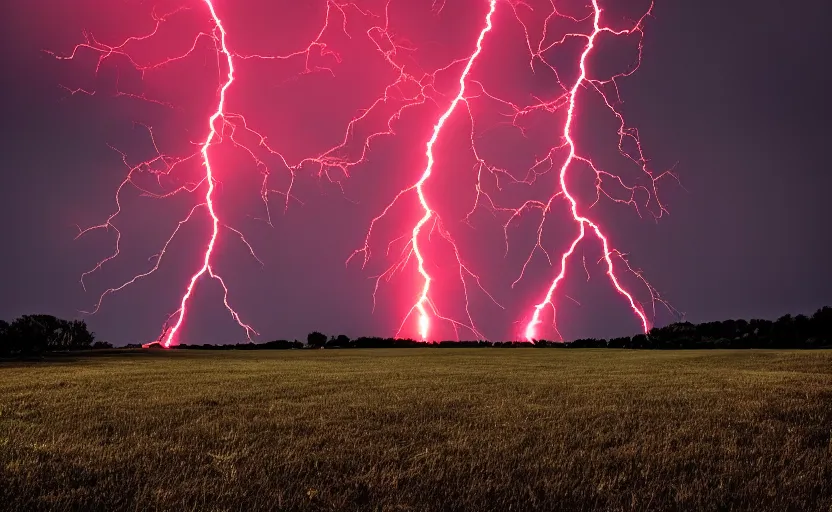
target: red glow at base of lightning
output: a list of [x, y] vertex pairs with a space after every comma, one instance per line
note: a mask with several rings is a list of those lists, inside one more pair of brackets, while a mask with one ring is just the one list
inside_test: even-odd
[[476, 51], [469, 57], [459, 80], [459, 90], [449, 106], [436, 123], [426, 149], [427, 165], [421, 177], [415, 187], [421, 205], [425, 213], [412, 230], [411, 246], [418, 263], [418, 272], [424, 279], [424, 284], [419, 299], [411, 310], [416, 309], [419, 313], [419, 333], [423, 341], [428, 339], [430, 320], [427, 308], [432, 304], [429, 297], [431, 278], [424, 266], [424, 258], [419, 248], [419, 236], [422, 229], [436, 214], [429, 205], [423, 189], [424, 184], [429, 178], [432, 172], [434, 164], [433, 148], [447, 119], [452, 115], [457, 106], [464, 98], [466, 80], [476, 59], [482, 51], [483, 40], [492, 27], [491, 19], [496, 7], [496, 0], [490, 0], [490, 8], [486, 18], [486, 25], [480, 33], [476, 43]]
[[[266, 220], [271, 226], [270, 195], [282, 196], [284, 212], [296, 200], [293, 189], [297, 174], [305, 170], [341, 186], [354, 170], [366, 162], [373, 143], [382, 137], [395, 135], [395, 124], [411, 109], [434, 104], [441, 109], [425, 147], [426, 161], [417, 181], [398, 192], [370, 223], [361, 246], [346, 261], [363, 254], [363, 267], [369, 262], [376, 225], [409, 196], [421, 213], [417, 222], [387, 244], [387, 252], [401, 240], [404, 246], [395, 262], [376, 278], [373, 303], [382, 280], [386, 281], [413, 266], [421, 290], [402, 319], [396, 337], [412, 331], [409, 322], [415, 319], [415, 331], [423, 341], [431, 340], [433, 323], [446, 322], [458, 334], [463, 328], [479, 339], [486, 339], [476, 325], [469, 307], [469, 280], [492, 302], [501, 306], [465, 261], [463, 248], [458, 245], [424, 188], [441, 156], [435, 154], [435, 145], [447, 128], [446, 123], [457, 111], [467, 112], [471, 125], [470, 150], [476, 161], [477, 180], [473, 192], [476, 199], [463, 223], [480, 207], [504, 218], [505, 248], [508, 252], [508, 227], [531, 209], [541, 212], [535, 243], [512, 286], [525, 279], [528, 265], [538, 250], [552, 263], [553, 259], [543, 243], [544, 226], [556, 200], [566, 200], [577, 235], [559, 259], [559, 271], [522, 323], [526, 328], [514, 335], [530, 342], [540, 337], [540, 327], [547, 307], [555, 311], [554, 300], [559, 285], [567, 276], [567, 264], [590, 232], [601, 245], [606, 273], [614, 289], [626, 301], [645, 333], [650, 327], [647, 309], [622, 282], [621, 273], [629, 273], [647, 289], [654, 315], [656, 302], [675, 312], [637, 270], [631, 267], [624, 254], [612, 248], [610, 237], [588, 212], [602, 197], [660, 217], [667, 211], [657, 197], [657, 182], [672, 172], [655, 173], [649, 169], [636, 128], [628, 127], [619, 108], [618, 79], [632, 75], [641, 63], [641, 39], [644, 22], [652, 11], [652, 3], [643, 17], [626, 29], [615, 29], [603, 24], [603, 10], [595, 0], [584, 14], [568, 15], [557, 9], [554, 0], [539, 0], [549, 4], [537, 37], [525, 19], [528, 14], [539, 16], [528, 2], [509, 0], [471, 0], [472, 12], [486, 12], [466, 57], [455, 59], [434, 71], [422, 71], [412, 56], [416, 49], [407, 44], [390, 28], [390, 4], [397, 0], [387, 0], [383, 13], [374, 13], [355, 2], [320, 0], [326, 8], [322, 25], [312, 40], [283, 55], [246, 55], [233, 51], [234, 34], [228, 34], [212, 0], [191, 0], [210, 15], [211, 30], [198, 32], [186, 52], [144, 65], [132, 57], [131, 46], [154, 39], [163, 23], [184, 11], [197, 8], [182, 7], [164, 15], [153, 14], [155, 26], [149, 33], [128, 37], [116, 45], [106, 45], [89, 35], [67, 55], [49, 54], [69, 62], [87, 51], [98, 55], [95, 73], [111, 58], [126, 60], [141, 76], [195, 55], [203, 40], [211, 41], [220, 74], [215, 107], [204, 115], [208, 131], [193, 153], [175, 156], [160, 151], [152, 127], [143, 125], [157, 153], [153, 158], [132, 165], [125, 153], [117, 149], [128, 171], [115, 196], [116, 210], [103, 223], [80, 230], [79, 237], [95, 230], [115, 231], [115, 251], [82, 275], [81, 282], [120, 255], [121, 233], [114, 223], [122, 213], [121, 192], [132, 186], [143, 195], [162, 200], [183, 194], [196, 194], [200, 199], [179, 222], [158, 253], [150, 269], [101, 294], [92, 312], [98, 312], [105, 297], [155, 273], [181, 227], [205, 210], [211, 223], [204, 252], [199, 253], [198, 268], [191, 276], [175, 310], [167, 319], [157, 342], [166, 347], [179, 343], [191, 301], [200, 279], [207, 276], [222, 285], [224, 306], [250, 339], [258, 333], [230, 306], [228, 286], [215, 268], [213, 254], [223, 232], [232, 232], [262, 266], [262, 262], [242, 233], [224, 222], [217, 209], [216, 164], [211, 158], [212, 148], [224, 142], [248, 155], [263, 177], [260, 193], [266, 210]], [[321, 73], [333, 75], [342, 57], [327, 42], [327, 34], [335, 28], [351, 39], [347, 20], [369, 24], [365, 34], [382, 61], [393, 71], [393, 78], [381, 88], [383, 92], [346, 123], [343, 137], [324, 151], [290, 161], [240, 114], [227, 111], [227, 99], [243, 62], [254, 60], [278, 64], [296, 60], [303, 62], [302, 75]], [[521, 105], [490, 93], [482, 82], [471, 77], [476, 63], [488, 57], [483, 43], [492, 35], [494, 13], [505, 7], [522, 27], [533, 73], [536, 65], [555, 77], [558, 89], [548, 98]], [[481, 157], [476, 144], [474, 101], [493, 104], [508, 111], [509, 124], [526, 134], [520, 122], [528, 115], [565, 113], [563, 124], [555, 127], [562, 141], [524, 172], [513, 172], [491, 164]], [[579, 97], [595, 93], [620, 124], [618, 152], [640, 169], [647, 184], [630, 184], [619, 175], [601, 169], [588, 156], [580, 154], [575, 143], [574, 121], [581, 116]], [[428, 270], [433, 255], [426, 251], [424, 238], [435, 232], [450, 246], [462, 288], [465, 319], [442, 314], [437, 306], [435, 279]], [[604, 79], [593, 78], [587, 64], [601, 35], [639, 37], [638, 63], [629, 71]], [[558, 172], [558, 187], [546, 201], [528, 200], [515, 207], [504, 206], [488, 191], [484, 178], [491, 176], [498, 192], [502, 182], [530, 186], [548, 172]], [[578, 77], [565, 87], [555, 66], [546, 58], [550, 51], [573, 39], [585, 41], [577, 63]], [[160, 192], [149, 190], [138, 182], [139, 175], [150, 175], [161, 185], [186, 165], [200, 165], [200, 180]], [[578, 164], [594, 172], [597, 195], [595, 203], [585, 205], [569, 186], [569, 179]], [[447, 94], [436, 90], [437, 76], [458, 70], [456, 91]], [[270, 179], [276, 172], [266, 164], [270, 159], [289, 175], [288, 186], [275, 190]], [[116, 91], [117, 96], [171, 108], [167, 101], [140, 94]], [[565, 31], [560, 39], [550, 34], [554, 24], [574, 24], [576, 31]], [[95, 90], [66, 88], [72, 94], [95, 95]], [[614, 183], [625, 195], [604, 189], [605, 180]], [[443, 10], [444, 2], [432, 2], [437, 17]], [[368, 136], [356, 137], [359, 126]], [[592, 20], [591, 28], [576, 30]]]

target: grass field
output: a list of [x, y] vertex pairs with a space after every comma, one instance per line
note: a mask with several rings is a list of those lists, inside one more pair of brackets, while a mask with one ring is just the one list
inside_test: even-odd
[[225, 352], [129, 352], [34, 364], [0, 363], [0, 508], [11, 510], [49, 509], [288, 510], [806, 510], [832, 511], [832, 351], [649, 351], [518, 349], [396, 349], [364, 350]]

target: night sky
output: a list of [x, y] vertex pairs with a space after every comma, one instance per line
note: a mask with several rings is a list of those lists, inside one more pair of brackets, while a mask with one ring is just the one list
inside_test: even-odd
[[[659, 0], [646, 24], [642, 68], [621, 83], [622, 110], [639, 133], [654, 170], [675, 167], [681, 183], [668, 179], [659, 182], [660, 197], [670, 213], [657, 221], [622, 205], [602, 204], [591, 211], [613, 242], [677, 310], [694, 322], [734, 318], [775, 318], [785, 313], [809, 313], [832, 302], [830, 204], [828, 74], [828, 2], [672, 0]], [[38, 312], [86, 319], [99, 338], [118, 345], [155, 339], [166, 316], [175, 310], [188, 278], [199, 267], [208, 225], [203, 216], [185, 228], [156, 274], [106, 299], [97, 315], [83, 315], [103, 291], [153, 266], [147, 262], [198, 198], [186, 195], [162, 202], [125, 192], [118, 224], [123, 234], [120, 257], [89, 278], [84, 292], [78, 277], [113, 250], [114, 233], [96, 232], [76, 241], [77, 227], [100, 223], [115, 209], [114, 191], [126, 173], [115, 145], [134, 163], [151, 156], [147, 134], [132, 121], [151, 123], [164, 153], [188, 154], [205, 135], [218, 83], [216, 58], [203, 49], [186, 61], [147, 74], [143, 83], [125, 66], [105, 66], [96, 80], [92, 54], [73, 62], [59, 62], [40, 51], [68, 52], [88, 29], [104, 42], [147, 31], [151, 2], [32, 0], [10, 3], [2, 20], [2, 179], [0, 209], [6, 245], [0, 253], [0, 319]], [[265, 266], [254, 260], [232, 232], [222, 231], [215, 266], [228, 285], [233, 307], [262, 334], [257, 340], [304, 338], [311, 329], [331, 334], [392, 336], [413, 302], [419, 286], [413, 266], [380, 285], [373, 313], [373, 279], [396, 260], [384, 257], [387, 242], [410, 229], [421, 213], [411, 196], [372, 239], [373, 258], [364, 270], [360, 261], [344, 266], [352, 251], [362, 246], [368, 224], [401, 188], [416, 181], [425, 166], [424, 148], [433, 123], [448, 103], [417, 107], [396, 125], [397, 135], [373, 141], [369, 160], [345, 176], [318, 177], [301, 169], [288, 210], [279, 196], [271, 196], [272, 228], [265, 223], [258, 168], [238, 153], [217, 149], [218, 201], [225, 220], [244, 233]], [[229, 100], [231, 110], [240, 112], [292, 160], [337, 144], [351, 115], [378, 95], [391, 73], [356, 21], [349, 40], [335, 27], [329, 40], [343, 62], [316, 56], [313, 64], [329, 64], [334, 71], [301, 75], [304, 60], [241, 65]], [[494, 305], [480, 292], [471, 292], [471, 311], [481, 331], [491, 339], [515, 338], [557, 271], [537, 252], [523, 282], [510, 288], [533, 244], [539, 213], [531, 213], [509, 231], [511, 249], [505, 254], [500, 221], [481, 208], [467, 225], [461, 221], [473, 203], [468, 125], [464, 115], [452, 119], [437, 146], [436, 182], [431, 192], [466, 261], [505, 310]], [[640, 324], [597, 265], [598, 244], [590, 239], [580, 248], [556, 301], [559, 327], [564, 338], [628, 335], [638, 332]], [[485, 0], [449, 0], [439, 15], [430, 14], [431, 0], [393, 0], [390, 20], [401, 37], [419, 49], [413, 59], [429, 70], [470, 55], [487, 9]], [[240, 53], [288, 52], [302, 44], [322, 18], [324, 1], [217, 0], [232, 46]], [[502, 0], [472, 78], [517, 101], [553, 93], [544, 73], [531, 75], [519, 26]], [[219, 286], [204, 279], [197, 289], [180, 342], [219, 343], [246, 339], [223, 306]], [[492, 129], [482, 143], [490, 158], [521, 173], [561, 128], [557, 117], [537, 122], [529, 140], [504, 127]], [[136, 50], [136, 60], [149, 61], [189, 46], [197, 32], [211, 28], [203, 3], [181, 2], [192, 7], [153, 44]], [[612, 170], [627, 162], [615, 154], [615, 125], [603, 111], [588, 104], [579, 125], [580, 144]], [[460, 317], [459, 286], [453, 285], [447, 250], [437, 242], [437, 290], [444, 313]], [[556, 259], [575, 234], [561, 203], [544, 238]], [[178, 107], [170, 109], [112, 95], [117, 76], [120, 89], [164, 98]], [[508, 201], [548, 197], [556, 185], [551, 177], [538, 182], [532, 195], [503, 196]], [[597, 66], [631, 61], [633, 47], [626, 42]], [[437, 88], [452, 97], [458, 68], [437, 78]], [[632, 12], [606, 1], [621, 19], [644, 11], [643, 1], [632, 1]], [[60, 85], [100, 90], [95, 96], [69, 95]], [[285, 170], [274, 165], [273, 186], [286, 188]], [[660, 324], [675, 320], [666, 310], [655, 319]], [[437, 338], [453, 338], [450, 329], [437, 328]], [[415, 317], [402, 334], [415, 337]], [[650, 297], [630, 279], [640, 300]], [[159, 1], [161, 12], [181, 4]], [[583, 2], [560, 3], [579, 12]], [[374, 9], [380, 1], [357, 2]], [[585, 256], [592, 279], [580, 265]]]

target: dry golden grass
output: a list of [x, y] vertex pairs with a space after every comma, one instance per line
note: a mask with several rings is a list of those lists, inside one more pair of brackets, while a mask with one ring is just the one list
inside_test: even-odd
[[512, 349], [401, 349], [385, 350], [214, 352], [132, 352], [42, 364], [0, 364], [0, 508], [14, 510], [46, 509], [286, 510], [805, 510], [832, 511], [832, 351], [648, 351]]

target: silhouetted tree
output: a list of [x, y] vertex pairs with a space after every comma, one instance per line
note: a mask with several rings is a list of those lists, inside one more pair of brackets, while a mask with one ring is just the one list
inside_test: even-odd
[[94, 333], [89, 331], [88, 327], [85, 321], [81, 320], [75, 320], [70, 322], [65, 326], [66, 332], [64, 339], [65, 347], [69, 349], [79, 349], [88, 348], [92, 346], [95, 340]]
[[308, 346], [315, 348], [319, 348], [324, 347], [327, 341], [327, 337], [326, 335], [316, 331], [307, 334], [307, 342]]
[[820, 309], [813, 314], [811, 318], [810, 335], [815, 344], [822, 346], [832, 345], [832, 307], [827, 306]]
[[574, 341], [570, 344], [570, 348], [607, 348], [606, 340], [601, 339], [589, 338], [587, 339], [579, 339]]
[[276, 340], [261, 344], [251, 344], [253, 345], [252, 349], [278, 349], [283, 350], [290, 349], [294, 347], [293, 343], [287, 340]]
[[640, 349], [649, 348], [647, 336], [643, 334], [639, 334], [631, 337], [631, 344], [632, 348], [636, 349]]
[[335, 337], [334, 336], [327, 342], [326, 347], [337, 348], [349, 348], [351, 345], [351, 339], [347, 336], [342, 334]]
[[60, 350], [72, 350], [89, 348], [94, 340], [94, 335], [88, 329], [84, 321], [68, 321], [57, 318], [51, 315], [25, 315], [5, 325], [3, 339], [3, 353], [10, 354], [37, 354], [45, 351]]
[[627, 337], [620, 337], [609, 340], [608, 344], [608, 348], [632, 348], [631, 338]]
[[48, 315], [25, 315], [14, 320], [10, 325], [9, 330], [12, 343], [12, 352], [26, 355], [39, 353], [45, 351], [50, 344], [57, 345], [58, 327], [56, 318]]
[[0, 357], [5, 356], [11, 354], [12, 350], [12, 345], [9, 330], [10, 325], [6, 322], [0, 319]]

